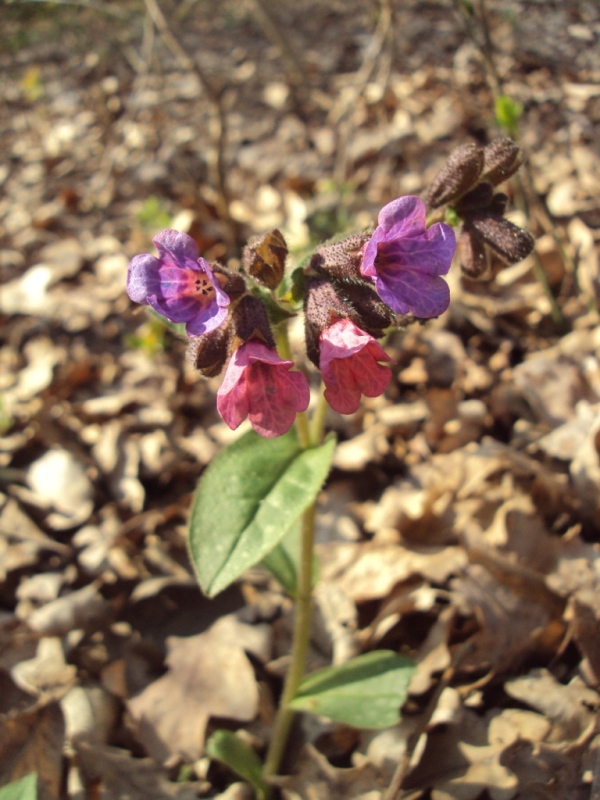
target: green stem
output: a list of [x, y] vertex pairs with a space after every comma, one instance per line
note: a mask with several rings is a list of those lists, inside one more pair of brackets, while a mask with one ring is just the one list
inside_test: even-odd
[[314, 504], [303, 514], [302, 523], [301, 554], [299, 569], [291, 659], [272, 733], [263, 771], [265, 777], [277, 775], [287, 744], [288, 738], [295, 712], [288, 706], [295, 696], [305, 671], [311, 628], [311, 609], [315, 520], [315, 506]]
[[312, 417], [310, 428], [310, 441], [312, 446], [316, 446], [322, 443], [325, 429], [325, 421], [328, 408], [328, 405], [324, 395], [325, 386], [322, 384], [317, 404]]

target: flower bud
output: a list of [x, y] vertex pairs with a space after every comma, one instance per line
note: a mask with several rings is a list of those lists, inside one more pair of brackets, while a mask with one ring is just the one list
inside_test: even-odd
[[484, 157], [483, 150], [477, 145], [472, 143], [460, 147], [454, 150], [445, 164], [432, 182], [426, 194], [426, 202], [429, 207], [436, 208], [455, 200], [464, 194], [476, 184], [484, 164]]
[[214, 377], [221, 372], [228, 358], [232, 333], [230, 325], [226, 324], [205, 335], [191, 339], [187, 352], [187, 357], [191, 364], [205, 377], [209, 378]]
[[275, 349], [275, 343], [265, 307], [258, 299], [250, 295], [246, 295], [238, 303], [233, 313], [233, 322], [236, 339], [240, 340], [237, 344], [255, 340], [262, 342], [270, 349]]
[[362, 280], [354, 282], [346, 282], [337, 286], [340, 295], [354, 310], [353, 317], [360, 328], [376, 338], [382, 337], [384, 330], [392, 325], [395, 320], [395, 315], [391, 310], [379, 297], [372, 287]]
[[305, 304], [304, 302], [306, 347], [308, 357], [315, 365], [319, 367], [319, 339], [322, 331], [340, 319], [349, 318], [350, 310], [336, 291], [332, 283], [322, 276], [313, 276], [306, 282]]
[[533, 238], [529, 232], [523, 230], [509, 221], [500, 216], [487, 213], [470, 215], [465, 222], [465, 229], [471, 232], [505, 261], [509, 264], [515, 264], [522, 260], [532, 252], [535, 243]]
[[244, 249], [243, 258], [244, 268], [249, 275], [270, 289], [274, 289], [280, 284], [283, 277], [288, 250], [287, 244], [282, 234], [277, 228], [262, 236], [251, 239]]
[[211, 267], [221, 287], [231, 300], [236, 299], [244, 294], [247, 289], [244, 279], [239, 273], [229, 269], [215, 262]]
[[316, 250], [309, 262], [309, 270], [342, 279], [357, 277], [361, 261], [362, 248], [370, 238], [370, 233], [357, 233], [338, 241], [327, 243]]
[[455, 203], [454, 208], [456, 212], [459, 216], [466, 216], [467, 212], [483, 210], [487, 210], [494, 199], [493, 188], [490, 183], [484, 182], [479, 184], [463, 196]]
[[463, 229], [458, 239], [457, 251], [459, 256], [459, 261], [463, 274], [472, 279], [479, 280], [484, 280], [491, 277], [491, 266], [489, 253], [486, 248], [485, 244], [470, 231]]
[[501, 184], [514, 174], [519, 168], [523, 162], [522, 154], [519, 148], [513, 140], [509, 138], [503, 138], [494, 141], [487, 145], [484, 150], [484, 164], [481, 179], [489, 182], [494, 186]]

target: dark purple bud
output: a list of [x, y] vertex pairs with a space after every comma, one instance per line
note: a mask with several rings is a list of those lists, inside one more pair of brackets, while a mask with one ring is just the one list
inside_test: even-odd
[[519, 168], [523, 162], [522, 154], [519, 148], [513, 140], [509, 138], [503, 138], [494, 141], [487, 145], [484, 150], [484, 164], [481, 179], [489, 182], [494, 186], [501, 184], [514, 174]]
[[352, 316], [360, 328], [376, 338], [380, 337], [385, 329], [389, 327], [395, 322], [396, 316], [392, 311], [379, 297], [372, 287], [364, 281], [345, 282], [336, 287], [343, 299], [349, 303], [354, 312]]
[[280, 284], [284, 274], [286, 260], [288, 253], [288, 247], [282, 234], [278, 229], [274, 230], [262, 236], [251, 239], [244, 249], [243, 258], [244, 268], [249, 275], [270, 289], [274, 289]]
[[498, 255], [509, 264], [515, 264], [522, 260], [532, 252], [535, 243], [532, 235], [500, 216], [487, 213], [469, 215], [465, 223], [465, 228], [486, 244]]
[[460, 147], [453, 151], [446, 163], [434, 179], [426, 194], [426, 202], [429, 207], [435, 208], [454, 201], [463, 195], [476, 184], [484, 164], [483, 150], [477, 145], [472, 143]]
[[319, 367], [319, 339], [322, 332], [336, 321], [350, 316], [351, 310], [344, 302], [332, 284], [326, 278], [319, 276], [313, 276], [307, 280], [304, 304], [306, 345], [308, 358]]
[[256, 340], [264, 343], [269, 348], [275, 351], [275, 343], [265, 307], [261, 301], [250, 295], [245, 295], [238, 303], [233, 313], [233, 321], [236, 337], [241, 343]]
[[508, 202], [508, 198], [506, 194], [498, 192], [494, 195], [490, 204], [487, 210], [489, 214], [495, 214], [499, 216], [503, 216], [505, 214]]
[[489, 252], [486, 248], [485, 244], [476, 236], [468, 230], [463, 229], [458, 239], [458, 244], [457, 248], [459, 257], [459, 261], [463, 274], [472, 279], [481, 280], [488, 279], [491, 275], [491, 264]]
[[318, 248], [313, 255], [309, 263], [309, 270], [341, 279], [358, 277], [362, 256], [362, 249], [371, 237], [371, 233], [357, 233], [335, 242], [327, 243]]
[[468, 212], [487, 210], [493, 201], [494, 196], [491, 184], [485, 182], [479, 184], [463, 196], [455, 203], [454, 208], [456, 212], [459, 216], [466, 216]]
[[191, 364], [205, 377], [209, 378], [217, 376], [222, 370], [229, 356], [232, 333], [230, 325], [226, 324], [205, 335], [191, 339], [187, 352], [187, 357]]
[[242, 276], [238, 273], [219, 264], [215, 263], [211, 267], [222, 289], [232, 301], [242, 296], [247, 290], [246, 284]]

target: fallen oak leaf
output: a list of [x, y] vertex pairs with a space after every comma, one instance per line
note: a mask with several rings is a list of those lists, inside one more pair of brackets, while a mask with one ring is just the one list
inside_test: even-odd
[[202, 634], [185, 638], [171, 637], [167, 640], [168, 654], [166, 660], [168, 672], [126, 703], [137, 728], [138, 738], [158, 763], [175, 763], [180, 757], [192, 762], [200, 757], [203, 751], [207, 725], [210, 717], [221, 717], [246, 722], [252, 720], [258, 711], [259, 694], [253, 668], [243, 648], [257, 653], [259, 657], [265, 655], [263, 641], [269, 629], [265, 626], [248, 626], [230, 617], [224, 617]]

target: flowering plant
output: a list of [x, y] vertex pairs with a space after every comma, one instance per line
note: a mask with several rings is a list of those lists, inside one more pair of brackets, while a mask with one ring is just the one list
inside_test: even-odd
[[[258, 796], [270, 793], [266, 778], [278, 772], [294, 712], [305, 709], [360, 727], [392, 726], [405, 697], [413, 666], [404, 657], [385, 651], [363, 654], [347, 664], [303, 678], [310, 631], [315, 501], [330, 470], [335, 444], [333, 436], [325, 436], [326, 407], [347, 415], [358, 410], [362, 396], [376, 397], [384, 393], [393, 376], [392, 361], [378, 340], [395, 327], [444, 314], [451, 300], [446, 276], [457, 248], [454, 230], [442, 216], [459, 226], [461, 267], [468, 277], [487, 277], [502, 262], [515, 263], [533, 248], [531, 236], [503, 218], [507, 198], [493, 188], [516, 171], [522, 159], [513, 141], [504, 139], [483, 148], [471, 144], [456, 151], [433, 182], [425, 199], [437, 220], [428, 225], [426, 202], [415, 196], [399, 197], [381, 208], [376, 229], [322, 244], [286, 278], [287, 244], [278, 230], [250, 241], [244, 251], [242, 268], [236, 272], [202, 259], [191, 236], [171, 230], [162, 231], [153, 240], [159, 255], [135, 255], [129, 266], [127, 288], [131, 300], [148, 305], [173, 322], [185, 323], [191, 363], [205, 376], [214, 377], [225, 371], [215, 404], [222, 419], [234, 431], [247, 418], [253, 429], [225, 449], [204, 472], [196, 493], [190, 521], [190, 554], [201, 588], [211, 597], [226, 588], [248, 568], [262, 561], [297, 601], [291, 659], [264, 768], [255, 764], [256, 755], [224, 730], [212, 741], [213, 751], [254, 784]], [[303, 312], [306, 354], [322, 378], [322, 390], [308, 417], [314, 373], [293, 359], [287, 333], [289, 319]], [[282, 540], [301, 521], [300, 558], [287, 571], [281, 569]]]

